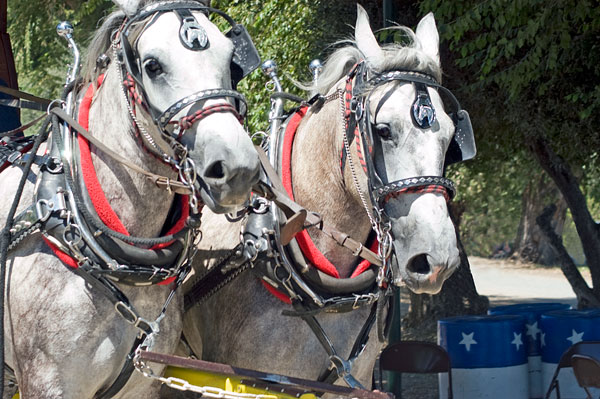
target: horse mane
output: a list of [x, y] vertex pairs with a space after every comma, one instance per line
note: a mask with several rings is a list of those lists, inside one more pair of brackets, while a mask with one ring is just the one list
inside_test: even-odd
[[84, 79], [84, 82], [96, 82], [98, 76], [102, 71], [97, 70], [96, 65], [96, 61], [101, 54], [106, 54], [112, 61], [113, 55], [111, 48], [111, 43], [113, 32], [119, 28], [125, 19], [125, 14], [121, 11], [116, 11], [108, 15], [100, 27], [94, 34], [87, 49], [84, 63], [82, 65], [82, 75]]
[[352, 40], [345, 40], [335, 43], [334, 46], [345, 45], [336, 50], [328, 57], [316, 84], [305, 86], [312, 94], [326, 94], [335, 86], [340, 79], [347, 75], [352, 67], [362, 60], [366, 60], [370, 69], [376, 73], [394, 70], [404, 70], [421, 72], [433, 76], [441, 83], [442, 71], [439, 63], [423, 52], [421, 43], [412, 30], [402, 26], [391, 27], [385, 30], [401, 30], [408, 39], [408, 44], [391, 43], [382, 45], [383, 55], [380, 59], [367, 59], [357, 46], [356, 41]]

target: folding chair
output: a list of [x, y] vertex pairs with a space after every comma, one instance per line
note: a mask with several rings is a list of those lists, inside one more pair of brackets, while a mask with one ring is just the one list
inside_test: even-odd
[[579, 355], [590, 356], [597, 359], [600, 359], [600, 341], [582, 341], [570, 347], [562, 354], [546, 393], [545, 399], [549, 399], [553, 390], [556, 390], [556, 395], [557, 399], [561, 399], [558, 379], [558, 375], [561, 369], [564, 368], [572, 367], [571, 360], [572, 356], [577, 354]]
[[386, 370], [401, 373], [448, 373], [448, 398], [453, 399], [452, 390], [451, 365], [449, 356], [445, 349], [438, 345], [433, 343], [421, 341], [401, 341], [393, 344], [384, 349], [380, 356], [379, 364], [380, 370]]
[[586, 392], [588, 399], [593, 399], [589, 389], [590, 387], [595, 388], [600, 388], [600, 362], [596, 359], [589, 356], [578, 354], [574, 354], [571, 358], [571, 362], [575, 377], [578, 383]]

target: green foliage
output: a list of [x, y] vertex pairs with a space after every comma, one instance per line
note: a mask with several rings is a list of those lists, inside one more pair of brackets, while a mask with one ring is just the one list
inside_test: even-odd
[[[289, 79], [285, 79], [286, 74], [300, 80], [307, 75], [307, 67], [314, 54], [311, 50], [313, 43], [311, 34], [306, 28], [307, 22], [313, 19], [314, 11], [310, 6], [310, 1], [306, 0], [295, 1], [273, 0], [268, 1], [252, 0], [213, 0], [212, 6], [223, 10], [247, 28], [263, 60], [272, 59], [278, 63], [278, 72], [285, 90], [289, 92], [302, 93], [292, 85]], [[240, 83], [238, 89], [246, 95], [251, 110], [248, 121], [251, 131], [267, 130], [268, 114], [270, 106], [269, 91], [264, 87], [269, 79], [258, 69]]]
[[55, 98], [59, 97], [62, 84], [66, 81], [67, 65], [73, 61], [65, 40], [56, 34], [56, 25], [63, 20], [69, 20], [74, 25], [74, 39], [84, 48], [95, 30], [98, 22], [112, 7], [113, 3], [105, 0], [36, 1], [24, 0], [8, 0], [8, 29], [11, 39], [17, 70], [19, 74], [19, 84], [21, 89], [44, 97]]
[[[316, 2], [312, 0], [287, 1], [283, 0], [213, 0], [212, 6], [228, 13], [238, 22], [244, 24], [250, 32], [263, 60], [272, 59], [276, 61], [284, 90], [305, 97], [303, 92], [293, 84], [293, 80], [306, 81], [310, 80], [308, 65], [312, 59], [321, 55], [326, 43], [331, 43], [345, 36], [351, 22], [347, 5], [336, 2]], [[113, 3], [106, 0], [78, 0], [42, 2], [38, 1], [10, 0], [8, 9], [9, 27], [18, 70], [20, 87], [24, 90], [42, 96], [53, 98], [58, 97], [66, 75], [67, 67], [72, 58], [64, 40], [56, 35], [55, 27], [61, 20], [69, 20], [74, 26], [74, 38], [83, 50], [102, 19], [113, 7]], [[258, 70], [241, 82], [239, 88], [247, 97], [251, 111], [248, 122], [251, 132], [268, 129], [269, 91], [264, 87], [269, 79]]]
[[[550, 142], [553, 149], [568, 162], [576, 174], [581, 177], [581, 186], [591, 205], [600, 202], [600, 170], [598, 153], [600, 138], [596, 127], [600, 121], [600, 49], [600, 5], [592, 0], [550, 2], [539, 0], [470, 0], [459, 2], [443, 0], [423, 0], [419, 5], [422, 13], [434, 11], [441, 35], [442, 46], [450, 49], [450, 65], [445, 64], [446, 74], [456, 87], [460, 87], [459, 97], [472, 114], [479, 149], [477, 159], [466, 165], [465, 173], [473, 178], [471, 185], [486, 186], [486, 193], [473, 191], [471, 197], [465, 198], [468, 204], [464, 223], [474, 223], [473, 227], [465, 226], [464, 231], [489, 231], [489, 238], [479, 237], [481, 241], [496, 241], [492, 237], [503, 222], [495, 212], [518, 222], [519, 208], [510, 201], [503, 204], [499, 200], [507, 196], [507, 187], [500, 180], [510, 181], [515, 193], [521, 192], [533, 170], [540, 170], [530, 159], [531, 155], [525, 150], [531, 137], [543, 134]], [[505, 180], [497, 175], [507, 173]], [[478, 206], [480, 202], [486, 203], [485, 207]]]
[[527, 162], [519, 164], [508, 162], [499, 162], [495, 173], [490, 173], [481, 167], [483, 163], [461, 164], [453, 167], [447, 175], [456, 182], [458, 189], [456, 201], [466, 204], [466, 209], [462, 217], [460, 227], [461, 239], [468, 255], [485, 256], [490, 256], [495, 246], [504, 241], [513, 241], [519, 224], [521, 209], [521, 203], [522, 179], [519, 179], [523, 169], [529, 169], [532, 165]]
[[[305, 97], [305, 93], [294, 85], [294, 81], [309, 81], [311, 77], [308, 68], [310, 61], [320, 56], [326, 43], [331, 43], [343, 37], [343, 32], [348, 30], [349, 19], [344, 20], [337, 17], [343, 14], [341, 5], [333, 2], [316, 2], [312, 0], [287, 1], [283, 0], [213, 0], [212, 5], [228, 13], [239, 23], [243, 24], [248, 30], [263, 60], [273, 59], [276, 63], [284, 91]], [[238, 89], [246, 95], [251, 111], [249, 121], [250, 131], [268, 130], [268, 114], [270, 107], [269, 92], [264, 86], [269, 80], [259, 69], [241, 82]]]
[[[521, 0], [508, 2], [501, 0], [455, 2], [436, 0], [424, 0], [421, 4], [422, 11], [433, 10], [441, 24], [442, 37], [457, 56], [456, 65], [470, 74], [468, 91], [475, 96], [485, 96], [489, 90], [498, 90], [502, 97], [504, 118], [524, 135], [533, 134], [541, 128], [562, 149], [561, 155], [572, 160], [581, 161], [580, 154], [587, 158], [590, 148], [600, 148], [600, 140], [597, 135], [588, 134], [591, 125], [599, 122], [600, 100], [600, 48], [598, 42], [600, 31], [600, 8], [595, 0], [582, 1], [568, 0], [549, 4], [542, 0]], [[581, 140], [572, 140], [572, 134], [565, 134], [566, 129], [573, 130], [575, 126], [585, 131], [575, 133]], [[550, 127], [540, 126], [540, 121], [551, 120]]]

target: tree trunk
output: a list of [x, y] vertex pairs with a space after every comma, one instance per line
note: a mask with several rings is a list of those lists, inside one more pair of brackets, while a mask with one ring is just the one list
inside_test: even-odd
[[563, 273], [567, 278], [577, 296], [578, 302], [578, 308], [595, 307], [600, 307], [600, 300], [594, 294], [583, 278], [564, 246], [561, 237], [555, 233], [552, 224], [552, 216], [556, 211], [554, 203], [546, 208], [542, 214], [537, 219], [538, 224], [555, 249], [558, 255]]
[[522, 202], [521, 217], [513, 249], [513, 257], [526, 262], [531, 262], [546, 265], [553, 265], [558, 264], [557, 253], [553, 246], [549, 243], [547, 236], [543, 234], [539, 226], [535, 221], [536, 217], [540, 215], [547, 205], [556, 204], [551, 223], [554, 231], [557, 235], [562, 236], [566, 215], [567, 205], [560, 192], [556, 186], [545, 173], [540, 173], [529, 182], [522, 195]]
[[440, 293], [436, 295], [410, 293], [411, 301], [409, 311], [405, 319], [406, 325], [410, 327], [418, 325], [427, 320], [434, 320], [445, 317], [470, 314], [485, 314], [489, 307], [489, 298], [478, 294], [473, 280], [467, 255], [460, 239], [459, 227], [461, 218], [465, 208], [464, 203], [451, 203], [450, 213], [454, 223], [461, 264], [451, 277], [445, 282]]
[[[529, 140], [530, 147], [542, 167], [553, 180], [561, 192], [571, 212], [576, 229], [580, 238], [586, 259], [592, 278], [592, 285], [591, 292], [596, 300], [600, 300], [600, 230], [598, 225], [593, 219], [588, 209], [586, 199], [579, 187], [578, 181], [571, 171], [567, 163], [555, 153], [543, 137], [536, 137]], [[565, 275], [579, 298], [585, 297], [589, 292], [586, 292], [587, 284], [580, 284], [583, 279], [579, 271], [573, 263], [569, 264], [570, 257], [561, 256], [561, 266]], [[562, 240], [554, 240], [554, 247], [560, 252], [562, 245]], [[587, 304], [580, 302], [581, 307]]]

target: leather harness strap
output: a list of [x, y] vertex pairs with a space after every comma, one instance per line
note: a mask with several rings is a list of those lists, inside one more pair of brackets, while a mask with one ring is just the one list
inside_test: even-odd
[[17, 90], [2, 86], [0, 86], [0, 93], [8, 94], [13, 97], [21, 99], [27, 102], [19, 102], [18, 104], [8, 105], [12, 107], [33, 109], [42, 111], [46, 111], [48, 107], [53, 101], [39, 97]]
[[266, 198], [276, 203], [284, 212], [289, 217], [295, 214], [303, 211], [307, 213], [306, 220], [308, 227], [315, 227], [319, 229], [326, 235], [334, 240], [337, 244], [348, 249], [355, 255], [367, 260], [373, 264], [378, 266], [382, 265], [380, 257], [375, 253], [353, 238], [329, 225], [325, 224], [319, 215], [313, 212], [308, 211], [300, 205], [293, 201], [288, 197], [279, 177], [270, 163], [266, 154], [260, 147], [256, 147], [257, 152], [262, 165], [269, 180], [273, 187], [269, 187], [263, 184], [258, 188]]
[[56, 115], [68, 124], [91, 143], [114, 160], [135, 171], [146, 176], [151, 181], [159, 187], [178, 194], [189, 195], [193, 194], [189, 188], [189, 187], [178, 181], [174, 181], [164, 176], [152, 173], [143, 169], [117, 154], [102, 143], [93, 136], [76, 121], [61, 109], [56, 106], [49, 111]]
[[[146, 176], [152, 182], [159, 187], [178, 194], [187, 195], [193, 194], [189, 187], [180, 182], [172, 180], [164, 176], [155, 174], [145, 170], [132, 163], [114, 152], [93, 136], [75, 120], [66, 113], [60, 107], [53, 107], [49, 110], [53, 102], [47, 99], [42, 98], [20, 91], [0, 86], [0, 93], [4, 93], [28, 101], [26, 104], [21, 103], [14, 106], [29, 108], [44, 111], [48, 110], [48, 113], [53, 113], [66, 122], [74, 129], [100, 150], [114, 160], [135, 171]], [[30, 103], [31, 106], [25, 105]]]

